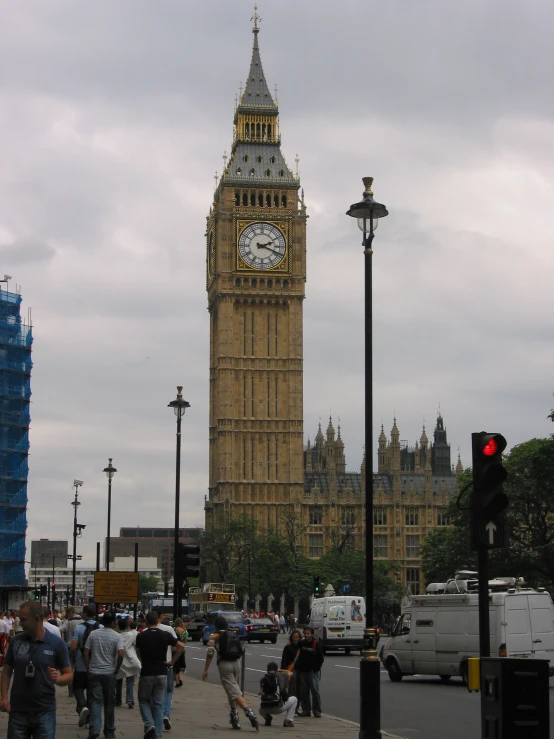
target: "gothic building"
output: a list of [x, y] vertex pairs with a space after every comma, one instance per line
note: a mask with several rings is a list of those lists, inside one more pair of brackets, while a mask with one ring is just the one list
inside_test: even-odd
[[[425, 536], [438, 526], [447, 525], [446, 509], [456, 490], [456, 478], [463, 470], [459, 456], [456, 468], [451, 467], [450, 450], [442, 416], [438, 415], [432, 444], [428, 439], [424, 425], [420, 440], [411, 448], [401, 439], [395, 418], [389, 441], [382, 426], [378, 442], [378, 464], [374, 479], [374, 558], [392, 561], [399, 565], [401, 581], [413, 593], [424, 592], [424, 583], [420, 566], [420, 546]], [[306, 528], [305, 546], [308, 557], [320, 557], [336, 543], [362, 549], [365, 543], [364, 508], [365, 484], [365, 460], [359, 472], [346, 472], [345, 452], [339, 425], [336, 436], [331, 418], [324, 437], [320, 424], [313, 445], [308, 441], [304, 451], [304, 493], [299, 512], [301, 522]]]

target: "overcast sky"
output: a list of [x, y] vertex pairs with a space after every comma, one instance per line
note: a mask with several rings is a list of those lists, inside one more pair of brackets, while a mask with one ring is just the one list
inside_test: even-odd
[[[270, 89], [278, 85], [283, 154], [294, 171], [297, 152], [308, 211], [308, 277], [304, 307], [304, 436], [313, 438], [319, 420], [340, 419], [349, 470], [359, 470], [363, 445], [363, 259], [358, 228], [344, 213], [362, 194], [361, 176], [373, 175], [375, 198], [387, 205], [391, 216], [381, 222], [374, 243], [374, 426], [390, 432], [395, 412], [402, 439], [414, 444], [424, 421], [432, 432], [440, 403], [455, 461], [459, 446], [464, 466], [469, 466], [471, 431], [501, 431], [512, 445], [554, 431], [546, 417], [554, 402], [553, 200], [554, 186], [553, 4], [537, 0], [399, 1], [259, 0], [261, 55]], [[80, 520], [88, 526], [79, 547], [86, 565], [94, 562], [96, 542], [105, 536], [107, 481], [102, 471], [111, 455], [118, 470], [113, 483], [112, 533], [122, 526], [172, 526], [174, 502], [175, 417], [167, 406], [181, 383], [190, 406], [183, 425], [182, 526], [202, 525], [208, 478], [208, 363], [209, 327], [205, 286], [205, 225], [224, 151], [230, 152], [234, 99], [251, 61], [253, 3], [246, 0], [99, 0], [87, 3], [70, 0], [1, 1], [2, 39], [0, 54], [0, 272], [11, 274], [33, 312], [34, 348], [28, 539], [72, 537], [72, 479], [82, 479]]]

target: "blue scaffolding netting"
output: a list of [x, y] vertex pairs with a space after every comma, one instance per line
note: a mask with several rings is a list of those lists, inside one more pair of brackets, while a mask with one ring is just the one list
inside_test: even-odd
[[33, 339], [31, 325], [21, 319], [21, 295], [0, 289], [0, 587], [20, 587], [26, 584], [24, 567], [26, 550], [25, 539], [27, 524], [27, 490], [31, 385], [30, 381], [32, 365], [31, 352]]

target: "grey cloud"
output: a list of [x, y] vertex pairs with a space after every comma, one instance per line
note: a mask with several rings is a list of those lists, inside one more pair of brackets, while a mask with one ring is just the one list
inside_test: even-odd
[[0, 245], [0, 259], [7, 269], [12, 265], [18, 265], [49, 261], [55, 257], [56, 251], [52, 245], [30, 238], [27, 239], [23, 238], [8, 244]]

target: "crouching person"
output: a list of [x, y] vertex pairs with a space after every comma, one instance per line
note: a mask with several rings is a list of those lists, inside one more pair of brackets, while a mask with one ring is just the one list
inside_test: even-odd
[[289, 728], [294, 727], [293, 721], [298, 699], [294, 696], [289, 696], [288, 691], [292, 673], [287, 670], [279, 669], [277, 663], [271, 661], [267, 666], [267, 672], [262, 678], [260, 682], [261, 691], [260, 696], [260, 714], [265, 718], [265, 726], [271, 726], [273, 715], [285, 713], [284, 727]]

